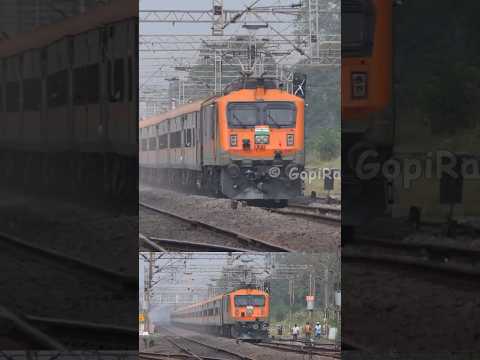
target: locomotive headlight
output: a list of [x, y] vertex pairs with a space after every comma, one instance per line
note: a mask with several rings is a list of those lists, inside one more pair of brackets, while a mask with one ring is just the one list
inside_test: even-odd
[[238, 142], [238, 140], [237, 135], [230, 135], [230, 146], [235, 147], [237, 146]]
[[259, 329], [259, 325], [257, 324], [253, 324], [253, 326], [252, 326], [254, 330], [258, 330]]
[[367, 73], [363, 72], [356, 72], [351, 74], [352, 98], [355, 99], [363, 99], [367, 98], [368, 84], [368, 77]]
[[255, 143], [258, 144], [268, 144], [269, 142], [269, 136], [267, 135], [256, 135], [255, 138]]
[[288, 134], [287, 137], [287, 146], [293, 146], [294, 144], [294, 134]]

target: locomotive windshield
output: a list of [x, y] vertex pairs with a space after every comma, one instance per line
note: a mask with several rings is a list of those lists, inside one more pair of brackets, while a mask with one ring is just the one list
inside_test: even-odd
[[257, 123], [258, 109], [254, 103], [233, 103], [228, 106], [228, 121], [230, 127], [254, 127]]
[[230, 128], [242, 128], [253, 127], [257, 125], [267, 125], [271, 127], [294, 127], [295, 125], [296, 109], [294, 103], [288, 102], [246, 102], [240, 103], [230, 103], [227, 108], [228, 118], [228, 124]]
[[235, 306], [256, 306], [261, 307], [265, 306], [265, 297], [261, 295], [235, 295], [234, 300]]

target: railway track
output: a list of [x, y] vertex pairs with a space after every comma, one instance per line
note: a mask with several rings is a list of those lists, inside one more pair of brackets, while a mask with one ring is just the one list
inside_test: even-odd
[[107, 348], [115, 349], [131, 342], [132, 337], [138, 336], [138, 329], [125, 327], [109, 324], [105, 324], [48, 317], [44, 317], [24, 314], [18, 314], [0, 305], [0, 320], [11, 333], [15, 333], [21, 343], [28, 344], [37, 349], [52, 350], [61, 350], [82, 348], [86, 349]]
[[[188, 337], [180, 335], [170, 330], [162, 328], [162, 331], [170, 335], [161, 337], [182, 353], [180, 354], [175, 354], [178, 358], [202, 360], [256, 360], [256, 359], [227, 349], [216, 346]], [[173, 354], [169, 353], [153, 353], [141, 352], [138, 357], [149, 360], [157, 360], [167, 358]]]
[[2, 232], [0, 232], [0, 242], [16, 247], [49, 261], [69, 266], [74, 265], [77, 269], [81, 269], [97, 276], [101, 276], [113, 280], [122, 282], [129, 286], [137, 287], [138, 281], [137, 277], [128, 275], [110, 270], [67, 255], [54, 250], [43, 248], [26, 241], [16, 236]]
[[476, 249], [464, 249], [456, 247], [439, 244], [428, 244], [397, 242], [380, 239], [364, 237], [358, 237], [353, 241], [343, 245], [342, 250], [342, 261], [346, 260], [355, 261], [366, 261], [393, 265], [406, 266], [445, 272], [456, 275], [462, 275], [480, 277], [480, 250]]
[[154, 251], [167, 252], [182, 251], [186, 252], [190, 251], [205, 252], [245, 252], [245, 249], [211, 244], [207, 244], [189, 241], [181, 240], [168, 239], [152, 237], [148, 237], [140, 233], [139, 238], [142, 245], [141, 248], [142, 251]]
[[[255, 251], [276, 252], [291, 252], [292, 250], [286, 247], [270, 243], [268, 241], [218, 226], [201, 221], [182, 216], [178, 214], [141, 202], [140, 201], [139, 206], [144, 208], [182, 221], [201, 228], [209, 230], [213, 232], [230, 237], [242, 246], [238, 248], [195, 242], [191, 243], [193, 246], [192, 251], [199, 249], [197, 248], [211, 249], [216, 248], [216, 251], [234, 251], [229, 249], [235, 249], [235, 251]], [[168, 248], [167, 243], [169, 242], [171, 246], [179, 246], [188, 249], [189, 242], [181, 241], [167, 241], [171, 239], [163, 239], [164, 241], [165, 247], [161, 245], [162, 241], [155, 241], [154, 238], [150, 237], [148, 238], [162, 248]]]
[[334, 359], [341, 359], [341, 352], [335, 348], [316, 345], [307, 343], [303, 344], [299, 344], [273, 341], [273, 342], [256, 343], [255, 345], [262, 347], [266, 347], [283, 351], [307, 355], [317, 355]]
[[318, 220], [331, 222], [337, 224], [341, 224], [341, 208], [325, 205], [310, 206], [303, 204], [297, 204], [293, 203], [288, 205], [288, 207], [280, 209], [275, 209], [269, 208], [268, 210], [272, 212], [286, 215], [302, 217]]
[[[122, 349], [129, 344], [133, 346], [132, 340], [138, 333], [137, 329], [124, 327], [114, 324], [101, 323], [98, 317], [91, 317], [92, 321], [79, 321], [68, 317], [76, 312], [69, 310], [59, 310], [55, 302], [64, 298], [52, 299], [45, 302], [52, 306], [38, 310], [37, 304], [27, 305], [25, 301], [16, 303], [11, 301], [8, 296], [2, 296], [0, 302], [0, 327], [5, 328], [6, 332], [2, 333], [15, 344], [24, 344], [19, 348], [31, 348], [48, 350], [83, 349]], [[0, 233], [0, 243], [2, 247], [2, 255], [13, 258], [21, 257], [22, 262], [32, 263], [32, 274], [19, 277], [25, 282], [23, 286], [33, 292], [51, 294], [39, 282], [34, 280], [33, 274], [39, 272], [54, 280], [53, 288], [58, 284], [65, 284], [65, 279], [70, 278], [76, 279], [81, 284], [92, 284], [91, 287], [86, 285], [73, 286], [61, 294], [66, 298], [73, 298], [74, 306], [78, 306], [87, 299], [94, 305], [96, 298], [92, 294], [98, 293], [98, 288], [105, 292], [105, 296], [112, 296], [116, 305], [130, 300], [124, 295], [132, 292], [138, 288], [138, 281], [137, 277], [115, 272], [56, 251], [40, 247], [10, 234]], [[52, 314], [54, 310], [60, 314], [58, 318], [42, 314], [46, 313]], [[98, 298], [99, 303], [105, 302], [103, 298]], [[33, 310], [25, 310], [27, 306]]]

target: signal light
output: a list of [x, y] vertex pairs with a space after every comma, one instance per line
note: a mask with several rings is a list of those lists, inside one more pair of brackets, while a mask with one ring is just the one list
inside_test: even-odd
[[238, 143], [237, 139], [237, 135], [231, 135], [230, 138], [230, 146], [235, 147], [236, 147]]
[[293, 146], [294, 144], [294, 134], [287, 134], [287, 146]]
[[352, 94], [352, 99], [363, 99], [367, 98], [368, 90], [368, 74], [365, 72], [357, 72], [351, 74]]

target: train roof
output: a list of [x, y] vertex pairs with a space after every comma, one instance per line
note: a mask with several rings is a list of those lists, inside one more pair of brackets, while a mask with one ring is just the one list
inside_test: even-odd
[[192, 112], [199, 111], [203, 102], [207, 100], [200, 100], [187, 104], [181, 105], [174, 109], [148, 118], [143, 120], [139, 122], [139, 127], [142, 128], [156, 124], [168, 119], [177, 117], [183, 114]]
[[118, 22], [129, 18], [138, 17], [138, 0], [117, 0], [107, 5], [100, 5], [85, 13], [77, 16], [69, 17], [59, 22], [40, 26], [29, 32], [21, 33], [7, 40], [0, 41], [0, 58], [12, 56], [26, 51], [32, 49], [41, 48], [46, 46], [65, 37], [81, 33], [112, 23]]
[[262, 290], [254, 288], [240, 288], [242, 289], [233, 290], [223, 294], [198, 302], [194, 304], [188, 305], [184, 307], [178, 309], [172, 312], [175, 313], [191, 309], [197, 307], [201, 305], [204, 305], [216, 300], [220, 300], [222, 299], [224, 295], [228, 295], [233, 294], [239, 292], [243, 292], [246, 290], [255, 294], [263, 294], [268, 296], [268, 293]]

